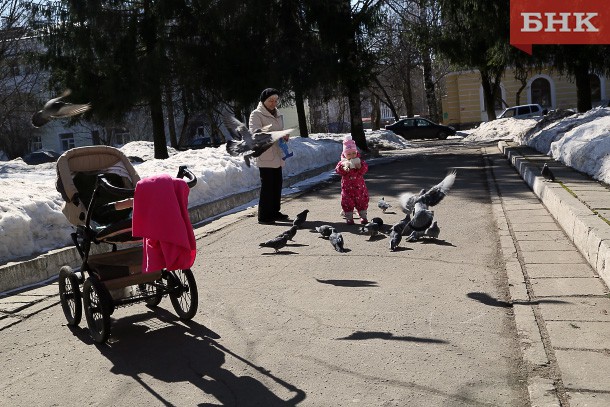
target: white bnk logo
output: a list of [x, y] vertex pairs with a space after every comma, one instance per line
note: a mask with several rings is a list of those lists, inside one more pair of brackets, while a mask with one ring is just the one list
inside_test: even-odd
[[[544, 14], [546, 21], [543, 21], [542, 13], [521, 13], [523, 20], [523, 26], [520, 32], [538, 32], [542, 31], [547, 32], [597, 32], [600, 30], [589, 21], [599, 13], [558, 13], [550, 12]], [[559, 25], [559, 30], [555, 29]], [[570, 23], [574, 23], [572, 27]], [[570, 18], [572, 15], [574, 18]]]

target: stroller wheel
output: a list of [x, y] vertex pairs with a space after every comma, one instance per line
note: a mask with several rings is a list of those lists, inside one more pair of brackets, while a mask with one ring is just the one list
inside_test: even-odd
[[189, 269], [183, 269], [169, 272], [168, 281], [170, 299], [174, 309], [179, 317], [184, 320], [190, 320], [195, 316], [198, 306], [198, 294], [195, 279], [191, 270]]
[[76, 326], [80, 323], [82, 316], [82, 300], [78, 278], [69, 266], [64, 266], [60, 269], [59, 276], [59, 287], [60, 301], [68, 326]]
[[88, 277], [83, 286], [83, 295], [84, 309], [86, 318], [90, 333], [94, 341], [99, 344], [103, 343], [108, 339], [110, 332], [110, 320], [109, 305], [104, 303], [105, 297], [101, 293], [103, 288], [100, 287], [101, 283], [95, 282]]

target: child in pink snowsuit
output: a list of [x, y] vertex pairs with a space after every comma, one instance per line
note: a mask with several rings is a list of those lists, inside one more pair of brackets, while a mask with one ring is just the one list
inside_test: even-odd
[[343, 149], [340, 160], [335, 169], [338, 174], [342, 176], [341, 187], [341, 206], [345, 216], [347, 224], [354, 224], [353, 215], [354, 207], [358, 212], [361, 219], [361, 224], [368, 224], [367, 213], [369, 198], [368, 192], [363, 175], [368, 171], [368, 164], [363, 160], [361, 160], [355, 143], [350, 135], [347, 135], [343, 142]]

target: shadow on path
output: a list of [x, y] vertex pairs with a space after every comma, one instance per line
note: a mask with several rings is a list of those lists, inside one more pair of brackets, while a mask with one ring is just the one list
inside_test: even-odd
[[[144, 380], [148, 376], [166, 383], [186, 383], [190, 383], [204, 393], [212, 396], [223, 406], [277, 406], [284, 407], [295, 406], [307, 397], [304, 391], [274, 375], [262, 367], [258, 366], [222, 345], [218, 340], [220, 336], [208, 328], [193, 321], [181, 321], [174, 315], [160, 307], [146, 313], [113, 320], [112, 335], [108, 344], [98, 346], [99, 351], [113, 364], [110, 370], [114, 374], [128, 376], [138, 383], [158, 400], [160, 405], [175, 405], [169, 398], [172, 393], [164, 394], [167, 390], [165, 386], [156, 389]], [[233, 357], [283, 387], [294, 395], [290, 400], [283, 400], [261, 382], [253, 377], [245, 375], [238, 376], [223, 367], [227, 356]], [[218, 405], [200, 401], [199, 406]]]
[[340, 280], [322, 280], [316, 278], [316, 281], [320, 283], [326, 284], [343, 287], [378, 287], [378, 283], [374, 281], [362, 280], [346, 280], [348, 279]]
[[542, 303], [550, 303], [567, 304], [570, 302], [559, 300], [548, 300], [522, 301], [507, 302], [493, 298], [489, 294], [480, 292], [472, 292], [467, 294], [468, 297], [472, 299], [480, 302], [486, 305], [497, 307], [511, 307], [516, 304], [521, 305], [536, 305]]
[[389, 332], [363, 331], [357, 331], [346, 337], [336, 339], [341, 340], [358, 340], [381, 339], [385, 340], [406, 341], [410, 342], [433, 343], [439, 343], [444, 344], [449, 342], [442, 340], [430, 338], [424, 338], [409, 336], [396, 336]]

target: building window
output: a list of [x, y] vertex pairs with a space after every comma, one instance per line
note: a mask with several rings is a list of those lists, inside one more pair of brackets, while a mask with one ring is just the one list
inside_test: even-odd
[[74, 137], [74, 133], [64, 133], [60, 134], [60, 141], [62, 149], [62, 151], [66, 151], [70, 149], [75, 147]]
[[122, 132], [116, 132], [114, 135], [114, 145], [121, 146], [126, 144], [131, 141], [130, 140], [130, 134], [127, 130]]
[[42, 149], [42, 141], [41, 136], [33, 136], [32, 139], [31, 151], [36, 151]]
[[600, 79], [597, 75], [593, 74], [589, 74], [590, 85], [591, 97], [591, 102], [593, 103], [602, 101], [601, 100], [601, 83]]
[[107, 145], [117, 146], [121, 146], [131, 141], [130, 136], [129, 130], [125, 128], [106, 128], [106, 133], [108, 137], [107, 141], [104, 142], [109, 144]]
[[551, 88], [550, 82], [545, 78], [540, 77], [531, 82], [531, 103], [540, 104], [544, 108], [548, 108], [552, 107]]

